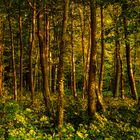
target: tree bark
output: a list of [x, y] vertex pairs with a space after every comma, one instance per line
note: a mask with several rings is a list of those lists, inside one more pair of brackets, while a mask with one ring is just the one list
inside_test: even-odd
[[0, 41], [0, 98], [3, 94], [2, 91], [3, 93], [2, 87], [3, 89], [3, 54], [4, 40], [4, 34], [5, 30], [4, 32], [5, 28], [4, 23], [3, 24], [2, 19], [0, 19], [0, 36], [1, 34]]
[[[113, 95], [114, 97], [118, 97], [119, 95], [120, 80], [120, 69], [121, 71], [120, 66], [120, 43], [118, 39], [116, 39], [115, 42], [116, 49], [115, 50], [115, 61], [116, 59], [115, 65], [116, 69], [115, 67], [115, 79]], [[118, 28], [116, 24], [116, 28], [115, 33], [117, 37], [119, 33], [118, 32]], [[115, 22], [117, 25], [116, 21], [115, 19]]]
[[124, 70], [123, 61], [121, 55], [120, 56], [120, 61], [121, 75], [121, 98], [124, 99]]
[[133, 71], [132, 65], [131, 54], [131, 50], [128, 36], [129, 34], [127, 28], [127, 19], [125, 15], [125, 11], [128, 7], [127, 3], [125, 3], [122, 5], [123, 17], [124, 32], [125, 41], [126, 53], [127, 66], [127, 70], [130, 86], [131, 91], [132, 95], [132, 98], [137, 101], [138, 101], [138, 95], [135, 83]]
[[98, 98], [97, 102], [98, 100], [97, 105], [98, 103], [97, 107], [99, 107], [97, 109], [105, 111], [105, 107], [103, 101], [102, 89], [103, 85], [104, 70], [104, 53], [105, 49], [104, 38], [104, 21], [103, 8], [103, 4], [101, 1], [100, 7], [101, 21], [101, 60], [100, 73], [99, 78], [98, 91], [98, 96], [97, 94]]
[[75, 68], [75, 61], [74, 50], [73, 35], [73, 20], [74, 8], [74, 4], [72, 0], [71, 6], [72, 4], [71, 15], [71, 71], [72, 69], [71, 74], [71, 84], [72, 86], [71, 87], [73, 95], [75, 98], [77, 96], [76, 91], [76, 78], [75, 71], [76, 73]]
[[20, 97], [22, 97], [22, 93], [23, 83], [23, 49], [22, 36], [22, 21], [21, 8], [21, 4], [19, 4], [19, 25], [20, 39]]
[[29, 58], [29, 66], [30, 80], [30, 84], [31, 98], [33, 102], [34, 99], [34, 84], [33, 69], [32, 58], [33, 48], [35, 48], [35, 39], [36, 25], [36, 0], [33, 0], [33, 8], [32, 23], [32, 40], [30, 49]]
[[83, 87], [82, 92], [83, 99], [85, 96], [85, 94], [87, 86], [87, 81], [86, 76], [87, 72], [86, 71], [86, 66], [85, 51], [84, 38], [85, 30], [85, 26], [84, 15], [84, 11], [85, 9], [84, 4], [83, 6], [84, 8], [79, 8], [80, 15], [81, 25], [81, 44], [82, 48], [83, 62], [84, 77]]
[[49, 48], [48, 43], [47, 36], [48, 36], [47, 32], [48, 28], [48, 18], [46, 14], [45, 13], [44, 23], [45, 27], [44, 30], [45, 28], [44, 33], [45, 31], [44, 36], [44, 40], [43, 42], [43, 38], [42, 36], [40, 23], [42, 22], [41, 17], [42, 16], [40, 12], [39, 12], [37, 16], [37, 22], [38, 30], [37, 32], [39, 41], [40, 55], [41, 70], [42, 72], [43, 88], [43, 95], [44, 99], [47, 112], [47, 113], [50, 117], [52, 114], [51, 102], [50, 95], [49, 87], [48, 78], [48, 72], [49, 74], [48, 69], [48, 46]]
[[69, 0], [65, 0], [63, 1], [64, 5], [63, 16], [62, 31], [61, 39], [60, 48], [59, 59], [58, 74], [59, 72], [58, 79], [58, 95], [59, 93], [58, 98], [58, 128], [61, 128], [63, 126], [64, 110], [64, 74], [63, 76], [64, 72], [63, 68], [64, 66], [63, 67], [64, 63], [64, 50], [66, 46], [65, 42], [66, 38], [67, 23], [68, 19]]
[[94, 0], [90, 0], [90, 8], [91, 16], [90, 14], [91, 22], [91, 47], [90, 60], [89, 75], [88, 91], [88, 114], [91, 119], [94, 115], [96, 111], [96, 57], [97, 53], [96, 38], [96, 1]]
[[16, 71], [15, 58], [15, 53], [13, 43], [13, 38], [12, 31], [11, 20], [9, 12], [9, 10], [7, 10], [8, 12], [8, 21], [9, 27], [10, 41], [11, 50], [12, 60], [12, 65], [13, 79], [14, 95], [14, 99], [17, 100], [17, 86], [16, 75]]

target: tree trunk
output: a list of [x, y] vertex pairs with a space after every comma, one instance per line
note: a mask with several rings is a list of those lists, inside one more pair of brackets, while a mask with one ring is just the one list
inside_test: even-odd
[[36, 25], [36, 0], [33, 0], [33, 8], [32, 23], [32, 40], [30, 49], [29, 60], [29, 66], [30, 80], [30, 84], [31, 98], [33, 102], [34, 99], [34, 84], [33, 71], [32, 56], [33, 48], [35, 48], [35, 39]]
[[58, 61], [57, 63], [58, 59], [58, 50], [59, 42], [58, 44], [59, 40], [59, 35], [57, 26], [54, 24], [56, 24], [53, 20], [53, 24], [54, 30], [53, 29], [54, 35], [54, 42], [56, 42], [52, 50], [52, 63], [53, 61], [51, 72], [51, 89], [52, 93], [56, 93], [57, 78], [57, 67], [58, 63], [57, 65]]
[[43, 95], [44, 99], [47, 112], [47, 113], [50, 117], [52, 114], [51, 102], [50, 95], [49, 87], [48, 78], [48, 72], [49, 74], [48, 69], [48, 39], [47, 41], [48, 37], [47, 39], [48, 33], [47, 35], [48, 31], [47, 33], [48, 27], [48, 18], [46, 14], [45, 13], [44, 24], [45, 26], [44, 31], [45, 29], [44, 33], [45, 31], [44, 36], [44, 41], [43, 43], [43, 38], [42, 36], [40, 23], [42, 22], [41, 17], [42, 16], [40, 12], [39, 12], [37, 16], [38, 34], [37, 32], [39, 41], [40, 54], [40, 58], [41, 68], [42, 73], [43, 87]]
[[105, 111], [105, 107], [103, 101], [102, 90], [103, 84], [104, 70], [104, 49], [105, 51], [104, 47], [105, 49], [104, 45], [105, 47], [104, 40], [104, 23], [103, 19], [104, 21], [103, 8], [103, 4], [101, 3], [100, 7], [101, 21], [101, 61], [100, 72], [99, 79], [98, 92], [98, 96], [97, 94], [98, 98], [97, 106], [98, 108], [97, 109]]
[[126, 53], [127, 67], [128, 76], [131, 90], [132, 96], [133, 99], [137, 101], [138, 101], [138, 95], [135, 83], [133, 71], [132, 65], [131, 54], [131, 50], [129, 40], [128, 34], [129, 35], [127, 28], [127, 19], [125, 15], [124, 15], [127, 8], [128, 8], [127, 3], [126, 3], [122, 5], [123, 17], [124, 32], [125, 41]]
[[17, 100], [17, 87], [16, 74], [16, 70], [15, 59], [15, 55], [13, 43], [13, 37], [12, 33], [11, 20], [10, 15], [8, 10], [8, 19], [9, 25], [10, 39], [11, 52], [12, 56], [12, 65], [13, 79], [14, 93], [14, 99]]
[[[118, 97], [119, 95], [120, 80], [120, 69], [121, 71], [120, 66], [120, 43], [118, 39], [116, 39], [115, 42], [116, 49], [115, 50], [115, 61], [116, 59], [115, 65], [116, 69], [115, 67], [115, 79], [113, 95], [114, 97]], [[116, 30], [115, 33], [117, 37], [119, 33], [118, 32], [118, 28], [116, 24]], [[117, 25], [116, 21], [115, 19], [115, 22]]]
[[20, 39], [20, 97], [22, 97], [22, 93], [23, 83], [23, 50], [22, 37], [22, 21], [21, 8], [21, 4], [19, 4], [19, 25]]
[[86, 82], [87, 83], [86, 79], [87, 81], [86, 76], [86, 66], [85, 51], [84, 40], [85, 28], [84, 13], [83, 14], [84, 11], [83, 10], [85, 10], [85, 6], [83, 9], [81, 8], [79, 8], [80, 13], [81, 27], [81, 42], [82, 48], [83, 62], [84, 77], [83, 87], [82, 92], [83, 99], [85, 97], [86, 87], [87, 89], [86, 85], [87, 86]]
[[102, 92], [103, 82], [104, 68], [104, 24], [103, 17], [104, 19], [103, 14], [103, 7], [101, 2], [100, 13], [101, 11], [101, 63], [100, 70], [99, 83], [99, 93], [101, 96]]
[[52, 76], [51, 89], [52, 93], [56, 93], [56, 88], [57, 74], [57, 68], [56, 64], [53, 64], [52, 67], [51, 72], [52, 70], [51, 75]]
[[58, 98], [58, 128], [61, 128], [63, 124], [64, 112], [64, 100], [63, 102], [64, 98], [64, 74], [63, 76], [64, 72], [63, 68], [64, 62], [64, 50], [66, 46], [65, 44], [66, 36], [67, 24], [68, 18], [69, 0], [62, 1], [64, 2], [63, 18], [62, 29], [61, 42], [60, 46], [59, 50], [60, 49], [59, 59], [58, 74], [59, 72], [58, 79], [58, 95], [59, 93]]
[[120, 56], [120, 61], [121, 75], [121, 98], [124, 99], [124, 70], [123, 61], [121, 55]]
[[73, 0], [71, 4], [72, 4], [72, 8], [71, 11], [72, 9], [71, 14], [71, 51], [72, 49], [71, 56], [71, 71], [72, 69], [71, 74], [71, 86], [72, 84], [71, 88], [72, 86], [72, 92], [74, 97], [76, 97], [77, 96], [76, 91], [76, 80], [75, 69], [75, 65], [74, 50], [73, 35], [73, 19], [74, 9], [74, 5]]
[[[4, 32], [5, 28], [4, 23], [2, 23], [2, 19], [0, 19], [1, 20], [0, 23], [0, 32], [1, 36], [0, 41], [1, 42], [0, 45], [0, 97], [4, 94], [2, 93], [3, 91], [2, 92], [3, 80], [3, 54], [4, 40], [4, 34], [5, 30]], [[2, 26], [3, 26], [3, 27], [2, 28]]]
[[89, 117], [93, 117], [96, 111], [96, 57], [97, 53], [96, 38], [96, 1], [94, 0], [90, 0], [90, 4], [91, 16], [90, 14], [91, 22], [91, 47], [90, 60], [89, 75], [88, 91], [88, 113]]

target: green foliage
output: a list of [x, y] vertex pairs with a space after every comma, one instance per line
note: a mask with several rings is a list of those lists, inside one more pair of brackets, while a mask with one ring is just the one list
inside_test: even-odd
[[[87, 99], [82, 100], [80, 96], [76, 99], [69, 95], [65, 96], [65, 122], [61, 130], [62, 136], [62, 140], [74, 140], [72, 139], [79, 140], [88, 140], [92, 139], [101, 140], [106, 139], [104, 140], [132, 139], [140, 139], [140, 114], [138, 106], [134, 101], [128, 98], [124, 100], [107, 97], [105, 99], [107, 111], [103, 114], [96, 113], [92, 122], [88, 118], [86, 110], [87, 110]], [[58, 129], [55, 125], [53, 119], [45, 115], [44, 106], [41, 104], [37, 105], [40, 106], [41, 110], [37, 107], [36, 102], [30, 106], [30, 102], [26, 103], [23, 101], [19, 103], [13, 100], [10, 100], [5, 103], [1, 100], [0, 106], [1, 114], [0, 127], [0, 131], [1, 139], [14, 140], [59, 140]]]

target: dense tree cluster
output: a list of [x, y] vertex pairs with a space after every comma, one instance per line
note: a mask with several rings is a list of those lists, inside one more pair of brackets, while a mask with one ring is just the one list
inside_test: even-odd
[[[22, 101], [23, 96], [29, 96], [33, 104], [35, 96], [38, 96], [40, 92], [42, 93], [47, 115], [56, 118], [58, 129], [63, 126], [65, 99], [65, 95], [69, 93], [74, 96], [75, 100], [79, 98], [84, 99], [88, 99], [88, 114], [90, 119], [93, 119], [96, 112], [100, 111], [105, 112], [106, 106], [104, 102], [104, 98], [106, 95], [110, 95], [114, 97], [121, 97], [125, 100], [125, 95], [132, 97], [138, 103], [140, 74], [139, 68], [140, 66], [139, 60], [140, 56], [140, 1], [138, 0], [96, 0], [22, 0], [0, 0], [0, 96], [12, 95], [15, 100]], [[54, 111], [53, 103], [57, 101], [57, 111]], [[57, 95], [58, 99], [54, 101], [52, 96]]]

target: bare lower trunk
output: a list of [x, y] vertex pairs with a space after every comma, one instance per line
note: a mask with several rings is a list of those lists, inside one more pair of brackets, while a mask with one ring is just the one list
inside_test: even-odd
[[32, 60], [32, 51], [30, 51], [29, 56], [29, 70], [30, 82], [30, 86], [31, 98], [33, 102], [34, 99], [34, 86], [33, 77], [33, 73]]
[[48, 37], [47, 39], [48, 33], [48, 18], [46, 14], [44, 14], [45, 18], [44, 16], [44, 41], [43, 40], [42, 34], [41, 27], [40, 23], [42, 22], [41, 15], [41, 13], [38, 13], [37, 19], [38, 29], [38, 34], [37, 32], [39, 41], [40, 55], [41, 69], [42, 73], [43, 87], [43, 95], [44, 99], [47, 112], [47, 113], [49, 116], [52, 115], [52, 111], [51, 100], [49, 88], [48, 75], [49, 74], [48, 67], [48, 46], [49, 48], [48, 43]]
[[86, 74], [87, 76], [86, 64], [85, 49], [84, 40], [85, 28], [84, 13], [85, 7], [83, 8], [79, 8], [81, 21], [81, 42], [82, 48], [83, 62], [83, 67], [84, 77], [83, 86], [82, 93], [83, 99], [85, 96], [85, 94], [87, 86], [87, 78]]
[[123, 61], [121, 55], [120, 56], [120, 61], [121, 75], [121, 98], [124, 99], [124, 70]]
[[[114, 97], [118, 97], [119, 95], [120, 80], [120, 69], [121, 71], [120, 66], [120, 44], [119, 40], [115, 40], [115, 47], [116, 45], [115, 54], [115, 61], [116, 59], [115, 64], [115, 75], [114, 88], [113, 95]], [[116, 36], [118, 36], [118, 29], [116, 26], [116, 30], [115, 33], [116, 31]]]
[[[138, 95], [135, 83], [133, 71], [132, 64], [131, 56], [131, 52], [129, 40], [128, 35], [129, 34], [127, 28], [127, 17], [126, 19], [125, 15], [123, 15], [124, 32], [125, 40], [126, 53], [127, 67], [128, 76], [131, 90], [132, 96], [134, 100], [138, 101]], [[123, 12], [126, 11], [127, 7], [128, 9], [126, 2], [124, 5], [123, 3], [122, 10]]]
[[[71, 32], [72, 30], [71, 37], [71, 51], [72, 49], [71, 56], [71, 71], [72, 69], [71, 74], [71, 86], [72, 84], [71, 88], [72, 86], [72, 92], [74, 97], [76, 97], [77, 96], [76, 91], [76, 80], [75, 69], [75, 65], [74, 50], [73, 35], [73, 19], [71, 19]], [[74, 4], [72, 1], [72, 10], [71, 15], [73, 18], [74, 10]]]
[[13, 80], [14, 94], [14, 99], [17, 100], [17, 85], [16, 76], [16, 72], [15, 59], [15, 55], [13, 43], [13, 37], [12, 32], [11, 21], [9, 13], [8, 15], [9, 28], [10, 36], [10, 44], [11, 48], [12, 60], [12, 68], [13, 76]]
[[97, 53], [96, 38], [96, 1], [94, 0], [90, 0], [90, 4], [91, 16], [91, 47], [90, 60], [89, 75], [88, 91], [88, 114], [90, 118], [94, 118], [93, 117], [96, 111], [96, 57]]
[[103, 11], [103, 7], [102, 2], [100, 7], [101, 19], [101, 64], [100, 69], [99, 82], [98, 89], [99, 87], [98, 92], [98, 96], [97, 94], [98, 99], [97, 102], [98, 100], [97, 105], [98, 108], [96, 109], [101, 110], [105, 111], [105, 107], [103, 101], [102, 91], [103, 85], [104, 70], [104, 46], [105, 48], [104, 41], [104, 23], [103, 18], [104, 20]]
[[[0, 96], [2, 96], [3, 94], [2, 92], [4, 92], [2, 91], [2, 87], [3, 87], [3, 47], [4, 47], [4, 30], [5, 30], [5, 27], [4, 24], [2, 23], [2, 21], [0, 22], [0, 33], [2, 33], [0, 38], [0, 42], [2, 42], [0, 43]], [[1, 20], [1, 19], [0, 19]], [[2, 27], [3, 26], [3, 27]]]
[[22, 37], [22, 19], [20, 5], [19, 6], [19, 25], [20, 39], [20, 98], [22, 95], [23, 81], [23, 50]]
[[67, 22], [68, 18], [69, 0], [62, 1], [64, 2], [63, 16], [62, 31], [61, 39], [60, 50], [59, 59], [58, 74], [59, 72], [58, 79], [58, 95], [59, 93], [58, 98], [58, 127], [61, 128], [62, 128], [63, 124], [64, 112], [64, 74], [63, 76], [64, 72], [63, 68], [64, 62], [64, 50], [66, 46], [65, 42], [66, 38]]

